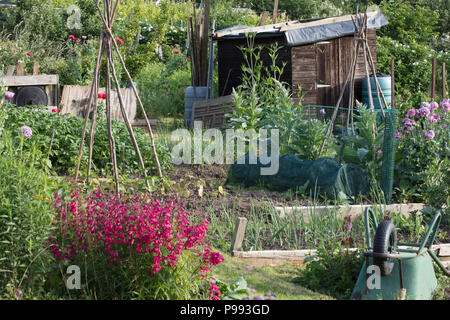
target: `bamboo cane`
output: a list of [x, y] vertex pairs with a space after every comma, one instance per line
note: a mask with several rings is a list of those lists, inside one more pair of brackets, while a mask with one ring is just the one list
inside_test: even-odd
[[101, 58], [103, 54], [104, 46], [103, 42], [104, 34], [101, 32], [99, 46], [99, 50], [96, 63], [96, 67], [92, 84], [90, 89], [90, 93], [87, 108], [86, 106], [87, 113], [86, 111], [85, 119], [82, 132], [80, 146], [78, 154], [77, 163], [75, 171], [75, 181], [77, 183], [81, 159], [83, 152], [85, 136], [90, 113], [93, 102], [95, 105], [97, 102], [98, 84], [100, 76], [100, 70]]
[[110, 39], [108, 39], [108, 46], [106, 66], [107, 67], [106, 92], [107, 96], [106, 105], [106, 109], [107, 125], [108, 135], [110, 146], [110, 152], [113, 171], [115, 186], [115, 192], [118, 196], [119, 192], [118, 177], [117, 162], [115, 145], [115, 141], [112, 132], [111, 109], [111, 78], [110, 80], [111, 66], [110, 59], [112, 55], [110, 44]]
[[[124, 61], [121, 55], [117, 44], [115, 40], [111, 30], [108, 26], [104, 17], [100, 14], [101, 17], [106, 30], [111, 38], [111, 42], [113, 43], [116, 53], [119, 58], [123, 69], [127, 75], [137, 100], [145, 119], [150, 136], [151, 144], [154, 155], [157, 168], [159, 177], [162, 178], [162, 173], [161, 168], [156, 149], [154, 142], [154, 138], [150, 123], [147, 116], [141, 100], [137, 92], [137, 90], [133, 82], [132, 78], [127, 69]], [[97, 0], [95, 4], [99, 12], [102, 13], [100, 8]]]

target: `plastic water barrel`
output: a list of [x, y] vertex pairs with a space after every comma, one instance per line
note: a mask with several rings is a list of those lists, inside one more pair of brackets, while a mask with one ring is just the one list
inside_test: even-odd
[[204, 100], [207, 98], [208, 92], [208, 88], [206, 87], [187, 87], [185, 93], [185, 109], [184, 118], [185, 126], [189, 128], [193, 128], [193, 118], [192, 114], [193, 104], [195, 101]]
[[[390, 108], [391, 98], [391, 77], [388, 75], [377, 75], [377, 79], [379, 83], [382, 92], [383, 92], [386, 102], [389, 106], [383, 106], [383, 108]], [[378, 99], [375, 80], [372, 75], [370, 78], [370, 84], [372, 93], [372, 97], [375, 109], [380, 109], [380, 104]], [[367, 82], [364, 77], [362, 87], [362, 101], [369, 109], [370, 105], [370, 101], [368, 91]], [[380, 93], [381, 104], [383, 104], [382, 98]]]

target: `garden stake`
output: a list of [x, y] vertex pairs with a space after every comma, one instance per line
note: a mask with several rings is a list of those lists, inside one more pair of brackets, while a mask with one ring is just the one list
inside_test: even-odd
[[446, 96], [446, 66], [445, 62], [443, 63], [442, 64], [442, 100], [445, 100]]
[[395, 109], [395, 71], [394, 60], [391, 60], [391, 108], [394, 109]]
[[83, 152], [85, 136], [90, 113], [91, 111], [92, 103], [96, 104], [97, 102], [98, 83], [100, 75], [100, 64], [104, 49], [103, 40], [104, 36], [101, 32], [99, 46], [99, 50], [96, 63], [96, 67], [93, 81], [91, 86], [88, 104], [86, 108], [86, 112], [85, 119], [81, 136], [80, 148], [79, 149], [77, 163], [75, 171], [75, 183], [78, 179], [79, 170], [81, 159]]
[[435, 96], [436, 76], [436, 58], [433, 58], [432, 61], [432, 75], [431, 92], [431, 98], [433, 102], [435, 100]]
[[[118, 180], [117, 161], [115, 147], [115, 141], [112, 132], [111, 109], [110, 94], [111, 96], [111, 79], [107, 76], [106, 87], [106, 95], [107, 93], [106, 107], [107, 127], [110, 146], [110, 150], [112, 161], [113, 170], [115, 186], [115, 191], [117, 195], [119, 192]], [[108, 46], [107, 57], [107, 73], [109, 76], [111, 67], [110, 64], [111, 52], [111, 48], [112, 47]], [[110, 39], [108, 39], [109, 44], [110, 46]]]

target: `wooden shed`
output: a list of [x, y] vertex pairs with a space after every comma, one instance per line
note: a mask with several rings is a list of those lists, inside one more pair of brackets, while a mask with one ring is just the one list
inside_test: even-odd
[[[261, 46], [265, 48], [276, 43], [282, 47], [278, 53], [277, 65], [286, 64], [281, 80], [289, 84], [292, 90], [294, 101], [298, 102], [297, 93], [299, 84], [305, 93], [303, 105], [323, 105], [334, 106], [337, 101], [351, 62], [354, 43], [354, 26], [351, 15], [337, 17], [288, 22], [257, 27], [238, 26], [222, 30], [215, 33], [214, 38], [218, 43], [218, 63], [219, 95], [227, 95], [241, 83], [242, 71], [241, 65], [245, 64], [243, 55], [240, 47], [248, 45], [246, 34], [255, 33], [255, 46]], [[376, 29], [388, 23], [384, 16], [378, 12], [369, 12], [368, 17], [368, 28], [367, 35], [370, 48], [374, 60], [376, 64]], [[361, 100], [361, 86], [365, 73], [363, 53], [361, 49], [356, 70], [355, 83], [356, 99]], [[263, 49], [261, 56], [265, 65], [270, 65], [270, 59], [267, 53], [267, 49]], [[344, 98], [344, 103], [349, 100]]]

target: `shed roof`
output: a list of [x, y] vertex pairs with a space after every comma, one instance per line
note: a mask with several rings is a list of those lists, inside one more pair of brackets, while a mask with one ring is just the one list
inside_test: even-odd
[[[214, 35], [215, 40], [228, 39], [244, 38], [246, 33], [256, 33], [256, 37], [271, 37], [284, 35], [287, 46], [295, 46], [313, 43], [355, 34], [354, 33], [355, 29], [352, 18], [355, 15], [347, 15], [336, 17], [304, 20], [300, 21], [294, 21], [255, 27], [251, 27], [240, 25], [217, 31]], [[367, 29], [379, 28], [389, 23], [381, 12], [367, 12]]]
[[18, 5], [17, 4], [12, 2], [6, 1], [0, 1], [0, 6], [9, 6], [13, 7]]

